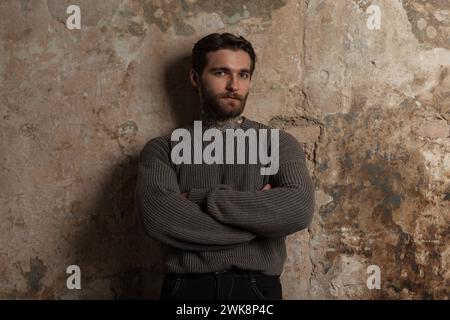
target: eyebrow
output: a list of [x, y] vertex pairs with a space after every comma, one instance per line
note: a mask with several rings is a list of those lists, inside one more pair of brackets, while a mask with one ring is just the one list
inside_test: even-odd
[[[212, 68], [211, 70], [212, 72], [219, 71], [229, 71], [232, 69], [225, 67], [215, 67], [217, 68]], [[240, 69], [239, 72], [243, 72], [250, 73], [250, 70], [246, 68], [242, 68], [244, 69]]]

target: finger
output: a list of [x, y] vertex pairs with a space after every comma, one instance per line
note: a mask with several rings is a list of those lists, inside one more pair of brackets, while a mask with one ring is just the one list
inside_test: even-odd
[[271, 189], [271, 185], [270, 184], [266, 184], [262, 189], [263, 190], [267, 190]]

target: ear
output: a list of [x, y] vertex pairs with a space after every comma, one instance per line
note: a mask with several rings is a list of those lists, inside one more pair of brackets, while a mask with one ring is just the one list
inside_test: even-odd
[[196, 89], [198, 89], [200, 83], [200, 79], [198, 74], [192, 67], [190, 70], [190, 79], [192, 86]]

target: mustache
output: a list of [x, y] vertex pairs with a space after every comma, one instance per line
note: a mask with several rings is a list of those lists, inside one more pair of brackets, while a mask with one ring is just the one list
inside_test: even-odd
[[231, 98], [236, 99], [240, 101], [241, 101], [245, 98], [244, 97], [238, 94], [226, 93], [222, 94], [220, 94], [216, 97], [221, 98]]

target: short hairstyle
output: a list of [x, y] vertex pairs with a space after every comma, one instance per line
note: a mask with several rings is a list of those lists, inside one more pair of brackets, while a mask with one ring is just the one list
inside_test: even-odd
[[250, 71], [252, 75], [255, 68], [256, 59], [256, 55], [252, 46], [251, 43], [241, 36], [239, 37], [229, 33], [212, 33], [199, 40], [194, 46], [192, 50], [192, 67], [200, 76], [207, 64], [207, 53], [222, 49], [243, 50], [248, 53], [251, 59], [251, 66]]

